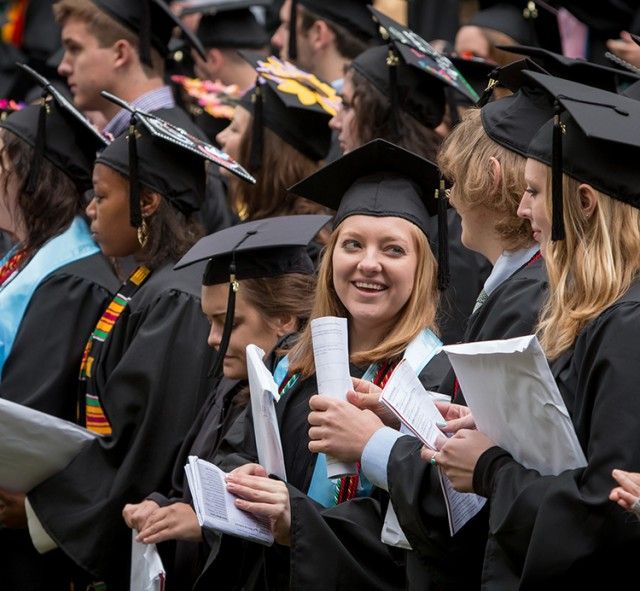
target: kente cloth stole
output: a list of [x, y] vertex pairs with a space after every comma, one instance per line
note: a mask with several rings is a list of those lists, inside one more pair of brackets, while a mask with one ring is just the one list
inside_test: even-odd
[[27, 251], [23, 249], [16, 252], [8, 258], [0, 268], [0, 287], [4, 285], [9, 279], [11, 279], [20, 268], [27, 256]]
[[[80, 413], [83, 405], [85, 413], [84, 420], [85, 427], [89, 430], [103, 436], [111, 436], [112, 428], [102, 406], [100, 399], [93, 387], [91, 378], [95, 359], [98, 359], [103, 346], [118, 319], [126, 308], [130, 300], [152, 272], [149, 268], [140, 265], [129, 277], [103, 313], [86, 344], [82, 359], [79, 380], [85, 384], [78, 406], [78, 422], [82, 424], [83, 418]], [[81, 399], [84, 393], [84, 400]]]

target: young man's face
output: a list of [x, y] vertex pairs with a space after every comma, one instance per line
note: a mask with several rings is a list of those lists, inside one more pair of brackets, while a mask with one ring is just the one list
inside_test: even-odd
[[85, 22], [77, 18], [69, 18], [62, 27], [62, 43], [65, 50], [64, 57], [58, 68], [58, 73], [66, 78], [76, 106], [81, 110], [92, 110], [101, 111], [105, 104], [105, 100], [100, 95], [101, 90], [110, 90], [115, 69], [113, 63], [115, 57], [113, 47], [100, 47], [98, 40], [89, 30]]

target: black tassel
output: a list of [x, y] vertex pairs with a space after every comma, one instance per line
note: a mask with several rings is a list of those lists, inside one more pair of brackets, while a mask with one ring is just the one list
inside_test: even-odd
[[142, 216], [140, 202], [140, 190], [138, 168], [137, 139], [137, 131], [136, 127], [137, 121], [136, 115], [132, 114], [128, 132], [129, 152], [129, 173], [130, 195], [130, 225], [135, 228], [142, 226]]
[[438, 223], [438, 272], [437, 281], [439, 290], [444, 291], [448, 286], [450, 281], [449, 258], [447, 202], [444, 179], [441, 179], [436, 192]]
[[263, 90], [259, 81], [257, 81], [254, 93], [252, 98], [254, 107], [253, 112], [253, 123], [251, 144], [249, 162], [249, 169], [251, 173], [259, 172], [262, 162], [264, 137], [263, 104], [264, 99], [263, 94]]
[[556, 99], [554, 107], [555, 114], [554, 116], [552, 158], [552, 241], [564, 240], [565, 236], [563, 213], [563, 155], [562, 138], [564, 127], [560, 119], [561, 108], [560, 104]]
[[150, 0], [142, 0], [140, 29], [139, 36], [139, 47], [140, 59], [142, 63], [152, 68], [151, 47], [151, 13]]
[[291, 0], [291, 5], [289, 27], [288, 50], [288, 60], [293, 61], [297, 59], [297, 38], [296, 34], [297, 24], [297, 0]]
[[397, 70], [399, 62], [399, 59], [392, 44], [389, 44], [388, 53], [386, 63], [388, 67], [391, 115], [391, 130], [392, 136], [396, 139], [393, 141], [398, 141], [400, 135], [399, 130], [398, 109], [399, 111], [398, 78]]
[[37, 188], [38, 180], [44, 156], [46, 137], [46, 119], [49, 107], [47, 100], [49, 96], [48, 90], [45, 90], [41, 98], [42, 102], [38, 114], [38, 125], [34, 149], [34, 155], [25, 189], [26, 195], [33, 195]]
[[236, 293], [238, 289], [238, 284], [236, 280], [236, 271], [235, 258], [233, 258], [229, 268], [230, 279], [227, 306], [225, 317], [222, 337], [211, 372], [210, 371], [209, 377], [217, 378], [221, 376], [223, 372], [224, 359], [228, 346], [232, 330], [235, 311], [235, 305]]

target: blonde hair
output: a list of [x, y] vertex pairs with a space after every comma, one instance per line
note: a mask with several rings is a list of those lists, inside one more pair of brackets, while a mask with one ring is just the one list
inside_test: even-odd
[[[102, 10], [89, 0], [59, 0], [53, 4], [54, 16], [57, 24], [63, 27], [69, 19], [77, 19], [85, 23], [89, 32], [96, 38], [100, 47], [105, 48], [111, 46], [120, 40], [126, 40], [134, 49], [139, 47], [139, 37]], [[162, 75], [164, 71], [164, 61], [161, 55], [155, 48], [151, 46], [151, 59], [153, 64], [151, 68], [145, 64], [141, 63], [141, 67], [147, 77]]]
[[[640, 210], [597, 191], [598, 199], [592, 216], [588, 217], [582, 208], [579, 188], [582, 183], [564, 174], [563, 181], [565, 240], [550, 242], [546, 248], [545, 259], [549, 281], [549, 296], [542, 310], [537, 332], [542, 346], [548, 358], [554, 359], [570, 348], [585, 325], [614, 303], [628, 290], [640, 267]], [[547, 166], [546, 201], [547, 212], [551, 212], [551, 171]]]
[[[399, 358], [413, 339], [426, 327], [436, 331], [435, 318], [439, 295], [436, 286], [437, 264], [426, 237], [422, 231], [411, 225], [411, 231], [415, 240], [418, 261], [413, 287], [410, 297], [398, 314], [397, 320], [383, 341], [372, 349], [351, 356], [351, 362], [359, 366], [393, 360]], [[335, 316], [349, 318], [349, 313], [338, 297], [333, 284], [333, 268], [332, 257], [341, 233], [340, 224], [332, 233], [320, 263], [317, 286], [310, 320], [325, 316]], [[299, 372], [306, 377], [314, 373], [315, 369], [310, 326], [308, 324], [298, 342], [289, 354], [291, 373]]]
[[[484, 130], [479, 109], [470, 109], [464, 115], [461, 121], [444, 142], [438, 157], [438, 164], [443, 175], [453, 183], [451, 190], [456, 199], [468, 207], [482, 206], [493, 213], [495, 217], [495, 232], [509, 250], [525, 247], [531, 242], [531, 229], [528, 221], [517, 216], [517, 210], [525, 188], [524, 171], [526, 160], [523, 156], [500, 145], [491, 139]], [[490, 157], [494, 158], [501, 164], [501, 174], [500, 185], [496, 187], [490, 168]]]

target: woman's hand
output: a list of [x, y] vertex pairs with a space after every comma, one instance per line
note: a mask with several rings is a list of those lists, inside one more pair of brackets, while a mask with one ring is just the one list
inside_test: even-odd
[[143, 530], [136, 536], [137, 541], [147, 544], [157, 543], [172, 539], [197, 542], [202, 541], [202, 532], [194, 510], [188, 503], [175, 503], [170, 505], [156, 509], [147, 519]]
[[633, 472], [628, 472], [618, 469], [614, 469], [612, 473], [613, 478], [618, 482], [619, 486], [612, 489], [609, 498], [626, 510], [634, 513], [640, 519], [640, 474]]
[[436, 406], [442, 415], [447, 424], [440, 429], [445, 433], [455, 434], [459, 429], [475, 429], [476, 427], [471, 411], [468, 407], [443, 401], [435, 401]]
[[397, 418], [385, 405], [380, 402], [380, 398], [382, 391], [380, 387], [370, 382], [356, 378], [352, 378], [354, 390], [347, 392], [347, 400], [356, 407], [362, 410], [369, 410], [376, 414], [385, 425], [398, 430], [400, 426], [400, 422]]
[[153, 512], [157, 510], [159, 506], [156, 502], [147, 499], [140, 503], [136, 504], [129, 504], [125, 505], [122, 514], [125, 521], [128, 527], [141, 531], [144, 529], [147, 520]]
[[436, 462], [448, 477], [455, 489], [461, 492], [473, 492], [473, 473], [479, 457], [488, 449], [496, 445], [486, 435], [476, 430], [461, 429], [451, 438], [446, 441], [440, 450], [434, 454]]
[[27, 520], [25, 506], [25, 499], [26, 495], [23, 493], [13, 493], [0, 489], [0, 524], [8, 528], [17, 529], [22, 529], [27, 527]]
[[376, 431], [384, 426], [381, 420], [370, 410], [360, 410], [351, 403], [324, 396], [316, 395], [311, 398], [309, 403], [312, 411], [309, 415], [308, 419], [311, 426], [309, 430], [309, 450], [313, 453], [324, 453], [344, 462], [354, 462], [359, 460], [366, 445], [371, 437]]
[[290, 546], [291, 515], [289, 495], [287, 487], [283, 482], [266, 477], [266, 471], [260, 466], [254, 464], [253, 474], [235, 470], [227, 475], [227, 490], [232, 494], [238, 497], [235, 502], [238, 508], [258, 516], [268, 518], [275, 541], [281, 545]]

